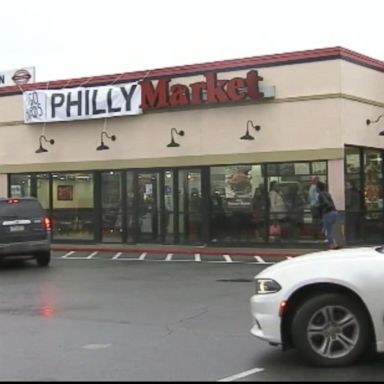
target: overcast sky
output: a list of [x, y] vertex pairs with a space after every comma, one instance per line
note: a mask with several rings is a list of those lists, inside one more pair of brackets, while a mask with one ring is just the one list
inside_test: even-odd
[[384, 61], [384, 0], [196, 0], [1, 0], [0, 5], [0, 44], [1, 50], [0, 71], [29, 67], [36, 67], [36, 82], [153, 69], [165, 67], [312, 49], [340, 46], [377, 59]]

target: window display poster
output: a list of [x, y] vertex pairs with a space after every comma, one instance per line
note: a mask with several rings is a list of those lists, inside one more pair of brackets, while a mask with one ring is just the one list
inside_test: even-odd
[[235, 209], [247, 209], [251, 206], [252, 192], [252, 187], [251, 178], [249, 173], [250, 168], [240, 167], [230, 167], [226, 169], [225, 186], [225, 196], [227, 199], [227, 207]]
[[57, 187], [57, 200], [73, 200], [73, 186], [71, 185], [61, 185]]

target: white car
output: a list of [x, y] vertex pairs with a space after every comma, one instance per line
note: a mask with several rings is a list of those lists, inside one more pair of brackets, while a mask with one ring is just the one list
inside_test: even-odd
[[268, 267], [255, 276], [256, 292], [250, 299], [251, 312], [254, 322], [251, 333], [255, 336], [283, 349], [296, 348], [307, 361], [317, 366], [340, 366], [355, 363], [364, 356], [370, 356], [374, 353], [384, 351], [384, 246], [376, 247], [347, 248], [336, 250], [320, 251], [296, 257]]

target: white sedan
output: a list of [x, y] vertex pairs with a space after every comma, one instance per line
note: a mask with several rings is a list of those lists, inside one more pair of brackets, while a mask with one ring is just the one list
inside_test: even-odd
[[384, 246], [374, 247], [349, 248], [316, 252], [284, 261], [267, 268], [255, 276], [256, 292], [250, 299], [250, 306], [254, 324], [251, 330], [253, 335], [283, 349], [296, 348], [306, 361], [319, 366], [340, 366], [354, 363], [364, 356], [371, 356], [373, 352], [384, 352]]

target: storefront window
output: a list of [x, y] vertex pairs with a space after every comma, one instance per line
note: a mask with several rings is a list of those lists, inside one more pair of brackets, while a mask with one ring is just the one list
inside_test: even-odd
[[211, 191], [210, 200], [211, 204], [210, 219], [210, 236], [212, 242], [246, 242], [265, 241], [266, 197], [264, 191], [264, 181], [261, 165], [240, 165], [236, 166], [210, 167]]
[[319, 180], [326, 183], [327, 164], [324, 160], [314, 162], [298, 162], [288, 163], [268, 164], [267, 171], [268, 198], [269, 206], [269, 222], [268, 233], [270, 242], [285, 242], [290, 243], [311, 242], [316, 241], [322, 238], [321, 227], [321, 221], [311, 213], [310, 205], [309, 192], [311, 184]]
[[49, 210], [49, 174], [47, 173], [45, 174], [16, 174], [10, 175], [10, 188], [9, 197], [26, 197], [33, 196], [38, 198], [44, 209]]
[[321, 225], [314, 221], [309, 207], [308, 194], [313, 176], [317, 176], [319, 180], [326, 182], [327, 165], [325, 160], [315, 162], [299, 162], [211, 167], [211, 199], [210, 222], [210, 236], [212, 242], [279, 242], [283, 241], [288, 243], [305, 242], [312, 242], [321, 239]]
[[311, 173], [313, 175], [321, 175], [325, 177], [327, 173], [327, 162], [325, 161], [316, 161], [310, 163]]
[[351, 175], [359, 175], [360, 171], [360, 149], [356, 147], [346, 147], [345, 152], [346, 172], [346, 174]]
[[12, 197], [25, 197], [30, 196], [32, 195], [31, 188], [31, 175], [15, 174], [10, 176], [10, 189], [9, 196]]
[[46, 174], [38, 174], [33, 176], [36, 177], [36, 196], [42, 205], [44, 209], [48, 210], [49, 208], [49, 175], [48, 173]]
[[381, 151], [370, 149], [363, 150], [363, 162], [365, 179], [364, 192], [364, 199], [366, 212], [365, 217], [365, 229], [364, 229], [366, 240], [374, 241], [378, 241], [382, 239], [383, 227], [383, 193], [382, 156]]
[[94, 225], [95, 221], [94, 204], [93, 198], [94, 194], [93, 181], [93, 173], [52, 173], [53, 185], [53, 212], [54, 225], [53, 238], [56, 240], [67, 240], [71, 239], [80, 240], [93, 240], [95, 231]]
[[[100, 171], [100, 191], [95, 191], [93, 173], [81, 172], [21, 175], [9, 175], [10, 192], [15, 196], [36, 195], [54, 219], [53, 240], [95, 240], [96, 234], [101, 234], [101, 242], [155, 242], [188, 244], [201, 242], [208, 238], [209, 242], [227, 244], [308, 243], [319, 242], [324, 239], [321, 229], [321, 220], [315, 220], [310, 211], [308, 195], [314, 177], [326, 183], [327, 161], [227, 165], [210, 167], [202, 189], [202, 168], [116, 171]], [[369, 228], [382, 220], [382, 197], [380, 152], [371, 150], [364, 152], [364, 168], [366, 172], [366, 183], [360, 178], [358, 157], [359, 150], [349, 151], [346, 157], [347, 171], [346, 181], [354, 181], [361, 189], [360, 207], [348, 211], [359, 211]], [[205, 185], [210, 187], [209, 194], [205, 195]], [[100, 201], [94, 202], [94, 195], [100, 197]], [[368, 234], [379, 233], [377, 229]], [[363, 211], [365, 201], [367, 211]], [[207, 226], [210, 232], [205, 233]]]
[[135, 233], [134, 219], [135, 209], [135, 194], [134, 175], [134, 171], [126, 171], [126, 194], [127, 206], [126, 221], [127, 235], [126, 233], [127, 242], [133, 242]]
[[362, 236], [362, 205], [361, 207], [362, 185], [360, 159], [361, 149], [354, 147], [346, 147], [345, 156], [345, 233], [346, 239], [348, 243], [352, 243], [361, 240]]

